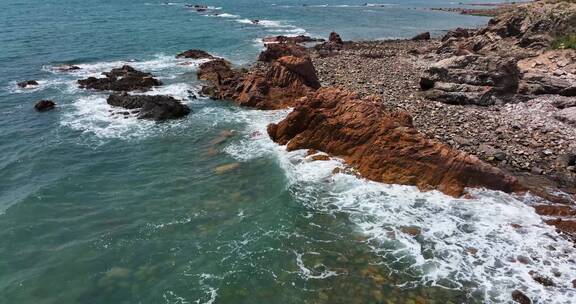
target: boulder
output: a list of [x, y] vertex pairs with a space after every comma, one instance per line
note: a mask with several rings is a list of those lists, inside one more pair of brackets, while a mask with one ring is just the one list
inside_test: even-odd
[[310, 58], [305, 57], [287, 56], [279, 58], [277, 62], [282, 66], [287, 68], [289, 71], [294, 73], [301, 77], [304, 84], [314, 89], [320, 88], [320, 83], [317, 76], [317, 73]]
[[554, 114], [554, 117], [559, 120], [566, 123], [576, 125], [576, 107], [569, 107], [571, 108], [566, 108], [559, 111]]
[[113, 94], [108, 97], [107, 102], [110, 105], [130, 109], [140, 109], [137, 117], [140, 119], [145, 119], [157, 121], [162, 121], [172, 119], [177, 119], [186, 116], [191, 112], [190, 108], [179, 101], [170, 96], [156, 95], [130, 95], [126, 93], [120, 94]]
[[329, 42], [335, 44], [343, 44], [343, 41], [341, 37], [338, 33], [334, 32], [331, 32], [329, 36]]
[[288, 107], [297, 99], [321, 87], [316, 71], [306, 50], [299, 45], [285, 43], [287, 44], [269, 44], [267, 50], [260, 55], [260, 62], [253, 66], [248, 70], [233, 69], [229, 63], [221, 58], [203, 64], [199, 67], [198, 74], [199, 79], [206, 81], [207, 85], [203, 86], [202, 93], [214, 99], [226, 99], [231, 100], [242, 106], [247, 106], [262, 109], [278, 109]]
[[56, 105], [55, 102], [54, 102], [50, 100], [41, 100], [37, 102], [34, 107], [36, 111], [43, 112], [48, 111], [54, 109]]
[[211, 59], [215, 58], [212, 55], [205, 51], [196, 49], [192, 49], [181, 53], [176, 56], [178, 58], [198, 59]]
[[21, 88], [26, 88], [32, 86], [37, 86], [40, 84], [37, 81], [33, 80], [28, 80], [26, 81], [19, 82], [18, 81], [17, 86]]
[[521, 58], [533, 57], [546, 49], [550, 49], [557, 37], [561, 37], [574, 32], [574, 20], [576, 20], [576, 3], [567, 1], [536, 1], [531, 4], [523, 4], [510, 6], [495, 18], [491, 19], [488, 26], [476, 31], [470, 31], [468, 36], [452, 33], [444, 38], [442, 47], [438, 50], [438, 54], [447, 54], [464, 48], [480, 54], [494, 53]]
[[227, 61], [223, 59], [216, 59], [204, 63], [200, 65], [197, 74], [199, 79], [213, 83], [219, 85], [223, 79], [228, 79], [233, 77], [237, 74], [233, 70], [231, 64]]
[[139, 71], [130, 66], [126, 65], [122, 67], [113, 69], [109, 72], [101, 73], [106, 77], [102, 78], [89, 77], [88, 79], [77, 80], [81, 88], [101, 90], [122, 91], [132, 91], [136, 90], [145, 91], [153, 87], [162, 85], [162, 82], [154, 78], [152, 74]]
[[444, 42], [452, 38], [467, 38], [471, 35], [469, 30], [467, 29], [461, 28], [457, 28], [454, 30], [448, 31], [448, 33], [442, 37], [441, 41]]
[[463, 56], [453, 56], [435, 63], [426, 70], [420, 81], [420, 86], [426, 98], [452, 104], [461, 104], [490, 105], [505, 101], [517, 93], [520, 79], [520, 74], [515, 59], [496, 56], [467, 55]]
[[355, 93], [335, 88], [322, 88], [297, 101], [293, 111], [283, 121], [268, 126], [268, 133], [273, 140], [282, 145], [287, 145], [287, 150], [313, 149], [325, 152], [342, 158], [365, 177], [380, 182], [396, 184], [414, 185], [424, 190], [436, 189], [450, 195], [457, 196], [462, 195], [465, 187], [482, 187], [509, 192], [520, 189], [515, 178], [471, 155], [454, 150], [445, 145], [427, 138], [414, 128], [410, 115], [401, 111], [386, 111], [381, 106], [382, 101], [377, 96], [370, 96], [362, 99]]
[[553, 104], [556, 108], [563, 109], [572, 107], [576, 107], [576, 98], [562, 97], [558, 97], [554, 102]]
[[428, 32], [423, 32], [413, 37], [411, 40], [415, 41], [426, 40], [430, 40], [431, 38], [431, 34]]
[[570, 97], [576, 97], [576, 86], [574, 85], [572, 85], [572, 86], [564, 88], [561, 91], [560, 89], [559, 95]]
[[512, 297], [513, 301], [514, 301], [521, 304], [532, 304], [532, 303], [531, 299], [522, 292], [519, 290], [514, 290], [512, 293]]
[[576, 51], [572, 50], [548, 50], [537, 56], [520, 60], [518, 63], [522, 77], [520, 84], [519, 93], [527, 95], [557, 94], [569, 97], [576, 95]]
[[268, 44], [266, 49], [259, 54], [258, 60], [264, 62], [271, 62], [285, 56], [305, 57], [309, 55], [308, 54], [306, 48], [302, 46], [296, 44], [290, 43], [284, 43], [280, 44]]

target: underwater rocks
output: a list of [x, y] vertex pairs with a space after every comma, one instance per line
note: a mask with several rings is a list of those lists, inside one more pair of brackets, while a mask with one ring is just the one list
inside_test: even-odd
[[41, 100], [37, 102], [34, 107], [36, 111], [43, 112], [51, 110], [55, 108], [56, 104], [56, 103], [50, 100]]
[[132, 91], [136, 90], [143, 91], [147, 91], [153, 87], [162, 85], [162, 82], [154, 78], [152, 74], [139, 71], [128, 65], [124, 65], [123, 67], [113, 69], [109, 72], [101, 73], [106, 77], [102, 78], [91, 77], [77, 81], [81, 88], [101, 90], [122, 91]]
[[412, 117], [406, 112], [385, 110], [381, 105], [382, 101], [378, 97], [372, 96], [361, 98], [355, 93], [335, 88], [323, 88], [297, 102], [294, 111], [278, 124], [271, 124], [268, 128], [268, 133], [274, 141], [282, 145], [286, 144], [288, 150], [305, 149], [319, 150], [342, 158], [355, 168], [365, 177], [379, 182], [399, 184], [414, 185], [423, 190], [435, 189], [454, 196], [462, 195], [465, 187], [482, 187], [509, 192], [521, 189], [515, 178], [467, 153], [456, 151], [445, 145], [427, 138], [418, 132], [412, 124]]
[[196, 49], [192, 49], [181, 53], [176, 56], [176, 58], [199, 59], [211, 59], [215, 58], [212, 55], [205, 51]]
[[130, 95], [126, 93], [114, 94], [108, 97], [107, 102], [110, 105], [127, 109], [139, 109], [137, 117], [139, 119], [145, 119], [157, 121], [162, 121], [172, 119], [177, 119], [186, 116], [191, 112], [190, 108], [179, 101], [170, 96], [156, 95]]
[[320, 87], [316, 71], [305, 49], [295, 44], [272, 44], [260, 55], [261, 62], [253, 66], [248, 70], [232, 68], [230, 63], [222, 59], [217, 59], [203, 64], [199, 67], [198, 78], [205, 81], [209, 84], [203, 87], [202, 93], [214, 99], [225, 99], [232, 100], [240, 105], [263, 109], [278, 109], [288, 107], [295, 100]]
[[39, 85], [39, 83], [37, 81], [33, 80], [29, 80], [25, 81], [19, 82], [18, 81], [17, 86], [21, 88], [25, 88], [33, 86], [34, 87]]
[[53, 70], [61, 72], [67, 72], [74, 71], [82, 69], [81, 68], [75, 65], [64, 64], [64, 65], [55, 66], [53, 69]]
[[522, 292], [519, 290], [514, 290], [512, 293], [512, 297], [513, 301], [514, 301], [521, 304], [532, 304], [532, 303], [531, 299]]

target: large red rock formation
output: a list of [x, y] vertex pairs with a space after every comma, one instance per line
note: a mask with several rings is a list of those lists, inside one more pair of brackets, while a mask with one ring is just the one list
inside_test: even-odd
[[267, 45], [266, 49], [260, 53], [258, 60], [264, 62], [272, 62], [284, 56], [294, 56], [303, 58], [308, 56], [308, 52], [307, 52], [306, 48], [300, 45], [291, 43], [281, 43], [279, 44], [273, 44]]
[[203, 93], [215, 99], [227, 99], [232, 100], [243, 106], [248, 106], [260, 109], [277, 109], [291, 106], [292, 102], [319, 88], [320, 84], [314, 67], [305, 49], [297, 45], [287, 44], [272, 44], [261, 54], [260, 60], [266, 62], [257, 64], [248, 70], [234, 70], [226, 60], [218, 59], [202, 64], [199, 69], [198, 75], [199, 79], [207, 81], [209, 85], [203, 88]]
[[388, 111], [382, 108], [380, 98], [373, 96], [362, 99], [355, 93], [335, 88], [324, 88], [299, 100], [293, 112], [284, 121], [268, 126], [268, 132], [272, 139], [281, 144], [287, 144], [288, 150], [305, 149], [316, 149], [341, 157], [367, 178], [384, 183], [415, 185], [424, 190], [436, 189], [450, 195], [461, 196], [465, 187], [481, 187], [508, 192], [520, 190], [515, 178], [471, 155], [454, 150], [445, 145], [427, 138], [419, 133], [413, 126], [411, 116], [401, 111]]

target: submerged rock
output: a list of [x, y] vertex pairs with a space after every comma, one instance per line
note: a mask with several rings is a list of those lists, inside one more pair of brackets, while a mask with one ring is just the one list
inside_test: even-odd
[[102, 78], [89, 77], [88, 79], [77, 80], [81, 88], [101, 90], [122, 91], [132, 91], [137, 90], [146, 91], [153, 87], [162, 85], [162, 82], [154, 78], [152, 74], [139, 71], [130, 66], [126, 65], [122, 67], [113, 69], [109, 72], [101, 73], [106, 77]]
[[531, 299], [522, 292], [519, 290], [514, 290], [512, 293], [512, 299], [516, 302], [522, 304], [532, 304], [532, 303]]
[[53, 68], [54, 70], [62, 72], [66, 72], [71, 71], [80, 70], [81, 68], [75, 65], [70, 65], [66, 64], [64, 65], [60, 65]]
[[454, 150], [447, 146], [429, 139], [417, 132], [412, 123], [412, 119], [407, 113], [400, 111], [385, 111], [380, 106], [381, 100], [373, 95], [362, 99], [355, 93], [334, 88], [323, 88], [299, 101], [288, 117], [279, 123], [268, 125], [268, 133], [274, 141], [282, 145], [286, 144], [288, 150], [307, 149], [316, 149], [342, 158], [357, 169], [363, 176], [376, 181], [396, 184], [415, 185], [424, 190], [436, 189], [450, 195], [457, 196], [462, 195], [465, 187], [481, 187], [508, 192], [520, 189], [515, 178], [471, 155]]
[[156, 95], [131, 95], [125, 93], [110, 95], [107, 100], [108, 105], [130, 109], [140, 109], [137, 116], [140, 119], [145, 119], [158, 121], [162, 121], [170, 119], [175, 119], [183, 117], [187, 115], [191, 112], [190, 108], [179, 101], [170, 96]]
[[212, 55], [205, 51], [196, 49], [192, 49], [181, 53], [176, 56], [178, 58], [198, 59], [210, 59], [214, 58]]
[[19, 82], [18, 81], [17, 86], [21, 88], [26, 88], [30, 86], [37, 86], [40, 84], [35, 80], [29, 80], [25, 81]]
[[214, 172], [217, 174], [222, 174], [236, 169], [240, 167], [240, 164], [238, 163], [230, 163], [232, 164], [227, 164], [219, 166], [214, 169]]
[[56, 103], [50, 100], [41, 100], [37, 102], [34, 107], [37, 111], [42, 112], [48, 111], [54, 109], [56, 105]]

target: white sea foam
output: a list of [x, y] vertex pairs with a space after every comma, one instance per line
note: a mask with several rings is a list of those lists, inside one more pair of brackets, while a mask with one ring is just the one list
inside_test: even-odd
[[126, 116], [122, 115], [113, 115], [113, 111], [120, 112], [120, 109], [115, 109], [106, 103], [106, 96], [98, 95], [93, 96], [83, 97], [79, 98], [69, 106], [65, 107], [66, 113], [62, 116], [61, 124], [72, 129], [92, 134], [99, 138], [125, 138], [125, 139], [145, 136], [154, 125], [155, 122], [139, 120], [133, 115]]
[[[293, 196], [311, 209], [328, 213], [340, 212], [348, 214], [350, 219], [367, 238], [367, 243], [392, 271], [407, 274], [415, 279], [402, 282], [399, 286], [410, 287], [422, 285], [459, 289], [466, 283], [477, 287], [477, 292], [484, 295], [486, 303], [501, 303], [510, 301], [511, 292], [519, 288], [537, 303], [576, 303], [576, 293], [571, 282], [576, 276], [576, 252], [571, 243], [558, 236], [553, 227], [547, 226], [531, 207], [511, 196], [503, 193], [485, 190], [471, 190], [474, 199], [456, 199], [435, 191], [429, 192], [419, 192], [415, 187], [383, 184], [369, 181], [347, 174], [333, 174], [333, 169], [343, 164], [340, 160], [322, 161], [308, 161], [305, 151], [286, 152], [284, 147], [277, 146], [266, 136], [250, 137], [253, 133], [265, 134], [267, 124], [281, 119], [287, 111], [265, 112], [259, 116], [250, 110], [239, 114], [248, 124], [244, 138], [226, 147], [224, 151], [241, 161], [268, 155], [277, 157], [288, 178]], [[556, 283], [554, 287], [545, 287], [534, 280], [530, 275], [531, 271], [550, 278]], [[296, 254], [301, 275], [310, 275], [310, 270], [302, 264], [301, 255]], [[415, 237], [402, 227], [417, 227], [420, 231]], [[321, 196], [317, 195], [319, 189], [323, 189]]]
[[190, 302], [183, 297], [182, 297], [178, 295], [174, 292], [170, 290], [167, 291], [167, 292], [163, 294], [163, 297], [167, 304], [189, 304], [192, 302]]
[[152, 88], [152, 90], [146, 92], [141, 94], [148, 95], [166, 95], [171, 96], [183, 102], [188, 104], [190, 95], [198, 91], [198, 88], [188, 83], [173, 83], [175, 84], [166, 85]]
[[36, 92], [52, 87], [60, 86], [66, 83], [66, 79], [58, 78], [51, 79], [47, 79], [37, 80], [38, 85], [34, 86], [30, 86], [23, 88], [19, 87], [16, 81], [10, 82], [5, 88], [6, 91], [11, 94], [24, 94]]
[[208, 15], [210, 16], [224, 18], [241, 18], [239, 17], [241, 16], [232, 14], [226, 13], [221, 13], [223, 14], [212, 15]]
[[258, 20], [258, 22], [254, 22], [254, 20], [246, 19], [237, 19], [234, 21], [244, 24], [249, 24], [257, 26], [261, 26], [265, 28], [271, 32], [288, 34], [297, 35], [302, 35], [308, 32], [304, 29], [281, 21], [271, 20]]
[[[315, 269], [311, 269], [306, 266], [302, 259], [303, 255], [294, 251], [296, 258], [296, 263], [299, 269], [299, 274], [301, 278], [305, 280], [318, 279], [323, 279], [339, 275], [334, 271], [326, 269], [325, 265], [321, 264], [319, 265], [315, 265]], [[318, 254], [316, 253], [307, 253], [310, 254]]]
[[[151, 121], [137, 119], [136, 114], [132, 113], [128, 115], [121, 114], [130, 110], [109, 106], [106, 101], [107, 95], [98, 94], [90, 96], [79, 97], [71, 104], [62, 106], [64, 113], [61, 119], [61, 124], [74, 130], [95, 135], [98, 139], [107, 139], [114, 138], [129, 139], [142, 138], [161, 133], [185, 123], [185, 119], [168, 122], [159, 125]], [[186, 104], [191, 103], [189, 91], [195, 92], [198, 89], [187, 83], [176, 83], [160, 87], [157, 87], [145, 93], [134, 93], [134, 94], [157, 95], [168, 95], [180, 100]]]
[[237, 22], [245, 24], [255, 24], [251, 21], [253, 20], [247, 19], [240, 19], [236, 20]]

